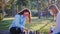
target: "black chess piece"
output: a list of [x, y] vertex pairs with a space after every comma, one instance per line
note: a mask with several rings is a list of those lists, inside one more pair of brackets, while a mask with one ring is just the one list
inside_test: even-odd
[[37, 29], [36, 34], [40, 34], [40, 33]]
[[33, 31], [29, 31], [29, 34], [35, 34], [35, 32]]

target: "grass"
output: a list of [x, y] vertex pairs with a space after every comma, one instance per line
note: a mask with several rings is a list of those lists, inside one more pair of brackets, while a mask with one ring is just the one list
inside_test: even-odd
[[[51, 17], [50, 18], [45, 19], [43, 17], [41, 19], [38, 19], [37, 17], [32, 17], [32, 23], [29, 24], [28, 22], [25, 26], [30, 29], [29, 30], [40, 30], [40, 32], [46, 32], [44, 34], [46, 33], [47, 34], [48, 31], [49, 31], [51, 23], [54, 23], [54, 22], [51, 22], [52, 19]], [[3, 19], [2, 23], [0, 23], [0, 30], [8, 30], [9, 27], [12, 22], [12, 21], [14, 18], [11, 17], [11, 18], [5, 18]], [[44, 25], [47, 24], [46, 27]], [[42, 29], [39, 28], [43, 27]], [[49, 24], [47, 24], [48, 22]], [[44, 26], [44, 27], [43, 26]]]

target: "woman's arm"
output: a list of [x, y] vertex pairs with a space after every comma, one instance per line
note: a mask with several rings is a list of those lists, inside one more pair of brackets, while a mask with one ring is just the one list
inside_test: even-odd
[[11, 26], [10, 24], [9, 30], [11, 27], [15, 27], [18, 26], [20, 21], [19, 22], [20, 16], [19, 15], [15, 15], [14, 20], [13, 19]]

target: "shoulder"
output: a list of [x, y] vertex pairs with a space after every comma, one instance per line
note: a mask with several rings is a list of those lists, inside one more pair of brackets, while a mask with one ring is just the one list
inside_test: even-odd
[[21, 16], [18, 14], [14, 15], [17, 16]]
[[14, 16], [16, 17], [25, 19], [23, 18], [26, 18], [22, 15], [17, 14], [17, 15]]
[[15, 17], [20, 17], [22, 15], [16, 14]]

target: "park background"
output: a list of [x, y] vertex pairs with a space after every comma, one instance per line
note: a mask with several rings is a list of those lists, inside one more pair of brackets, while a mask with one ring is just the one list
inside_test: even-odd
[[32, 16], [32, 21], [29, 25], [28, 21], [26, 24], [26, 27], [30, 29], [31, 30], [40, 30], [38, 31], [45, 33], [43, 34], [47, 34], [50, 29], [50, 26], [56, 23], [53, 21], [53, 16], [51, 15], [50, 14], [48, 10], [49, 5], [53, 4], [57, 5], [60, 10], [60, 0], [0, 0], [0, 30], [6, 30], [4, 31], [8, 30], [9, 26], [11, 25], [12, 21], [13, 20], [15, 15], [16, 15], [18, 11], [22, 10], [24, 8], [29, 8], [31, 12]]

